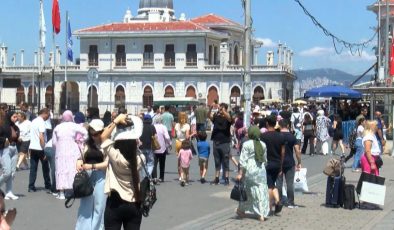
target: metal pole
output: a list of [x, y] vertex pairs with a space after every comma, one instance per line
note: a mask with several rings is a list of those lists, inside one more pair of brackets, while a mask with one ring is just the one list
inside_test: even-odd
[[93, 82], [91, 79], [90, 92], [90, 103], [89, 103], [91, 108], [92, 106], [93, 108], [93, 94], [92, 96], [93, 90], [93, 86], [92, 82]]
[[67, 67], [68, 57], [67, 52], [68, 48], [68, 11], [66, 11], [66, 15], [65, 26], [66, 30], [65, 43], [66, 52], [65, 57], [65, 90], [66, 90], [65, 97], [66, 97], [65, 100], [66, 100], [65, 103], [66, 110], [70, 109], [69, 108], [68, 103], [68, 86], [67, 71]]
[[251, 0], [245, 0], [245, 47], [244, 76], [244, 82], [243, 86], [244, 86], [245, 108], [244, 107], [245, 113], [245, 119], [244, 117], [245, 126], [248, 127], [250, 126], [251, 106], [251, 78], [250, 74], [251, 70]]
[[378, 72], [378, 79], [381, 80], [379, 74], [379, 70], [381, 67], [381, 5], [380, 0], [378, 2], [378, 68], [377, 66]]
[[389, 77], [389, 56], [390, 58], [389, 51], [389, 16], [390, 18], [389, 9], [389, 2], [390, 1], [386, 0], [386, 22], [385, 29], [386, 33], [385, 40], [385, 63], [386, 67], [385, 72], [385, 79]]
[[[391, 111], [392, 117], [392, 124], [391, 122], [392, 126], [392, 136], [394, 133], [394, 105], [392, 105], [392, 113]], [[394, 138], [392, 138], [392, 149], [391, 156], [394, 157]]]

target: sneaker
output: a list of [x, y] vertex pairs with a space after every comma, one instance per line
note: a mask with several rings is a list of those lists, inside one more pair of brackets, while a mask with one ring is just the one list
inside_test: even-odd
[[65, 199], [64, 193], [59, 193], [56, 197], [56, 199], [62, 200], [66, 200]]
[[184, 187], [185, 185], [185, 181], [181, 181], [180, 185], [182, 186], [180, 187]]
[[186, 181], [185, 186], [189, 186], [191, 184], [187, 182]]
[[212, 185], [218, 185], [219, 183], [219, 178], [217, 177], [214, 179], [215, 180], [210, 183]]
[[296, 205], [288, 205], [287, 208], [292, 209], [298, 208], [298, 206]]
[[182, 181], [182, 177], [179, 177], [179, 181]]
[[19, 198], [19, 197], [15, 195], [11, 192], [8, 192], [5, 197], [4, 199], [7, 200], [18, 200]]
[[59, 193], [57, 192], [53, 192], [50, 194], [56, 197], [59, 196]]
[[225, 186], [229, 186], [229, 178], [225, 178], [224, 180], [224, 184]]
[[201, 184], [207, 183], [206, 182], [205, 178], [201, 178], [200, 183], [201, 181]]

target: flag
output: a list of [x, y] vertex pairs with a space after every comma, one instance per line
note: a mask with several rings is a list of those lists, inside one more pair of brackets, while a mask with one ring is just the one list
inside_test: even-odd
[[73, 55], [72, 46], [73, 45], [71, 29], [70, 23], [70, 19], [68, 17], [67, 19], [67, 60], [71, 61], [72, 63], [73, 59]]
[[58, 0], [53, 0], [52, 11], [52, 20], [53, 30], [57, 35], [60, 31], [60, 28], [61, 22], [59, 6]]
[[389, 66], [389, 75], [392, 76], [394, 75], [394, 38], [391, 45], [390, 61]]
[[45, 48], [46, 44], [46, 27], [44, 14], [43, 5], [43, 1], [41, 0], [40, 3], [40, 47]]

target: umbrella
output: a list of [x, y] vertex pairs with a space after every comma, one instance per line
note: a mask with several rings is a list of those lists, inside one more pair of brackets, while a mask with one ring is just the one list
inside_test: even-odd
[[359, 92], [343, 86], [337, 86], [333, 85], [335, 86], [325, 86], [308, 90], [304, 95], [304, 97], [328, 97], [337, 98], [354, 99], [358, 99], [362, 98], [362, 94]]
[[295, 104], [301, 105], [305, 105], [308, 103], [306, 101], [302, 100], [296, 100], [292, 103]]

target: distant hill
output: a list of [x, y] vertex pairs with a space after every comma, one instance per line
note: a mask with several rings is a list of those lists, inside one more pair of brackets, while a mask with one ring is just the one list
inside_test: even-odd
[[[356, 76], [345, 72], [340, 70], [329, 68], [320, 68], [322, 69], [301, 70], [295, 71], [299, 82], [308, 79], [324, 78], [343, 84], [348, 85], [353, 82], [353, 81], [359, 77], [359, 75]], [[363, 77], [358, 83], [368, 81], [370, 81], [372, 76], [372, 72], [371, 71], [368, 75]]]

